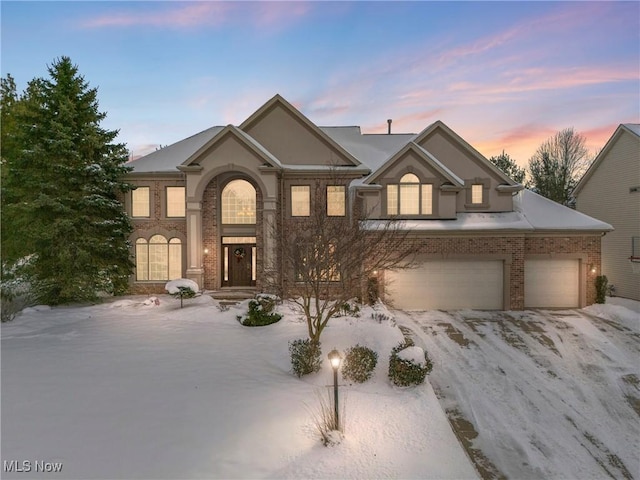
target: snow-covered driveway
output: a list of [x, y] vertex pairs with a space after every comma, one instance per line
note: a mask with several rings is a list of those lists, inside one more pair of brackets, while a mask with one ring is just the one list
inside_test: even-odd
[[617, 305], [595, 305], [582, 310], [559, 311], [491, 312], [466, 311], [450, 312], [396, 312], [398, 323], [412, 331], [416, 341], [428, 350], [434, 361], [434, 369], [430, 380], [453, 424], [485, 477], [492, 478], [504, 476], [515, 479], [564, 478], [640, 478], [640, 314]]

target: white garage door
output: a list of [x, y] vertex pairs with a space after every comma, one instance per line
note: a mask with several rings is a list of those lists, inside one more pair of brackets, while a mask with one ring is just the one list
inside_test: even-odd
[[407, 310], [441, 309], [445, 310], [462, 309], [503, 309], [503, 261], [429, 261], [422, 264], [419, 268], [386, 273], [386, 277], [389, 281], [387, 288], [387, 292], [396, 308]]
[[525, 260], [525, 308], [575, 308], [579, 306], [579, 259], [546, 259], [542, 260]]

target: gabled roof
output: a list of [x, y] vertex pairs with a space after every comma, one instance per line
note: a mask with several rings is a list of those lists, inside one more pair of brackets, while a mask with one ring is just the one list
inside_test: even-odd
[[577, 196], [579, 192], [586, 184], [603, 160], [621, 136], [626, 133], [636, 137], [640, 137], [640, 124], [620, 124], [592, 163], [589, 168], [582, 177], [576, 186], [573, 192], [573, 196]]
[[185, 159], [190, 157], [204, 145], [217, 135], [224, 127], [220, 126], [215, 126], [158, 150], [126, 164], [134, 168], [132, 173], [177, 173], [177, 166]]
[[365, 180], [364, 184], [371, 184], [375, 182], [393, 165], [400, 160], [403, 156], [409, 152], [415, 153], [420, 159], [443, 177], [454, 186], [463, 187], [465, 183], [431, 154], [423, 148], [413, 142], [409, 142], [397, 152], [390, 157], [387, 161]]
[[497, 177], [502, 179], [507, 185], [517, 185], [517, 183], [494, 165], [461, 137], [450, 128], [443, 122], [438, 120], [426, 128], [416, 136], [413, 140], [415, 143], [419, 144], [434, 132], [435, 130], [440, 129], [453, 138], [455, 142], [459, 144], [463, 149], [470, 153], [472, 158], [474, 159], [484, 167], [493, 172]]
[[199, 158], [208, 150], [227, 137], [232, 136], [245, 145], [258, 156], [264, 160], [264, 162], [273, 167], [282, 168], [282, 166], [278, 159], [269, 152], [260, 144], [247, 134], [234, 125], [227, 125], [197, 150], [190, 155], [185, 161], [181, 163], [180, 167], [187, 167], [196, 163]]
[[[514, 212], [459, 212], [454, 220], [402, 220], [402, 228], [406, 230], [426, 232], [469, 232], [567, 232], [600, 233], [614, 230], [611, 225], [593, 218], [541, 196], [529, 190], [524, 189], [514, 196]], [[365, 227], [372, 229], [381, 228], [388, 220], [371, 220], [366, 222]]]
[[355, 166], [362, 165], [358, 159], [336, 142], [319, 127], [312, 122], [303, 114], [280, 95], [277, 94], [268, 101], [248, 118], [238, 127], [244, 132], [257, 122], [264, 114], [277, 105], [282, 107], [299, 120], [311, 131], [317, 135], [322, 141], [336, 150]]

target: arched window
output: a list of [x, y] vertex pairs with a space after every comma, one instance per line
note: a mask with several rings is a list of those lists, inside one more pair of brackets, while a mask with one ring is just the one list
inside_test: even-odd
[[387, 185], [387, 215], [432, 215], [432, 200], [433, 190], [431, 184], [421, 184], [419, 178], [414, 174], [408, 173], [401, 177], [399, 184], [391, 184]]
[[249, 181], [238, 179], [230, 182], [224, 187], [221, 197], [222, 224], [256, 224], [256, 191]]
[[182, 245], [180, 239], [174, 237], [168, 241], [163, 235], [154, 235], [148, 240], [139, 237], [136, 241], [136, 279], [139, 281], [147, 281], [160, 280], [165, 281], [182, 277]]

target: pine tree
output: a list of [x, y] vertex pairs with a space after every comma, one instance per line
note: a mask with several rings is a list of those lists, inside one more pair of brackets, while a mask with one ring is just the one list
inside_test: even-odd
[[516, 182], [522, 184], [525, 178], [525, 169], [517, 165], [515, 161], [507, 154], [503, 151], [501, 155], [489, 157], [489, 161], [497, 167], [504, 173]]
[[32, 80], [18, 102], [20, 108], [13, 109], [17, 146], [6, 160], [6, 182], [3, 203], [3, 242], [8, 239], [7, 261], [31, 256], [30, 279], [39, 301], [50, 304], [93, 300], [100, 291], [119, 293], [125, 289], [132, 267], [127, 240], [132, 226], [118, 197], [131, 188], [122, 178], [130, 169], [124, 165], [129, 155], [125, 146], [114, 142], [118, 132], [106, 130], [99, 126], [107, 114], [98, 111], [97, 89], [90, 88], [68, 57], [61, 57], [48, 68], [49, 78]]

